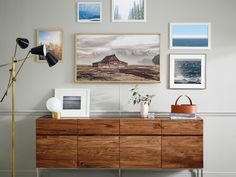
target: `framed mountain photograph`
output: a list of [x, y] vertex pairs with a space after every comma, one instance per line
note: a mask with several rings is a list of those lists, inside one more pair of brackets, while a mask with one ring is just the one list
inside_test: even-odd
[[203, 89], [205, 88], [206, 76], [206, 55], [204, 54], [182, 54], [184, 55], [178, 54], [171, 54], [170, 57], [170, 88], [183, 89]]
[[76, 49], [75, 60], [75, 81], [78, 82], [135, 82], [139, 83], [146, 82], [160, 82], [160, 34], [75, 34]]

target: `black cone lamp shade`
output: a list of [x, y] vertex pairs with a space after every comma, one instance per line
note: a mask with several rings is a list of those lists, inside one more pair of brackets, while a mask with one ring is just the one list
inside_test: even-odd
[[53, 55], [49, 52], [47, 52], [46, 57], [46, 59], [48, 63], [49, 67], [51, 67], [55, 65], [58, 61], [58, 59]]
[[40, 45], [42, 46], [36, 46], [38, 47], [31, 48], [30, 53], [33, 54], [37, 55], [46, 56], [46, 46], [44, 45]]
[[24, 49], [28, 47], [29, 43], [28, 39], [24, 38], [17, 38], [16, 40], [17, 44], [21, 47], [20, 48]]

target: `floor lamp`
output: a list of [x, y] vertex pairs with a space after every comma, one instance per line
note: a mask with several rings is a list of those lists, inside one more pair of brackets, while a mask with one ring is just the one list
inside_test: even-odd
[[[0, 67], [4, 67], [10, 65], [11, 65], [10, 71], [10, 75], [6, 91], [3, 96], [1, 100], [2, 103], [4, 99], [7, 95], [10, 88], [12, 88], [12, 160], [11, 164], [12, 163], [11, 167], [12, 177], [15, 177], [15, 85], [16, 79], [24, 64], [27, 60], [28, 58], [33, 57], [29, 54], [45, 56], [45, 58], [48, 63], [49, 67], [51, 67], [55, 65], [58, 61], [58, 59], [49, 52], [46, 52], [46, 46], [44, 45], [42, 45], [32, 48], [31, 49], [27, 54], [25, 58], [17, 60], [16, 57], [17, 49], [18, 45], [21, 49], [24, 49], [28, 47], [29, 43], [28, 39], [22, 38], [18, 38], [17, 37], [16, 42], [14, 53], [10, 63], [8, 63], [0, 65]], [[16, 64], [19, 63], [20, 63], [21, 61], [21, 63], [17, 71], [16, 70]]]

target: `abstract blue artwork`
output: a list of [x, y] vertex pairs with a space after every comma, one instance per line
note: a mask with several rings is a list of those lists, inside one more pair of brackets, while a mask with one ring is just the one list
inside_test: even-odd
[[78, 2], [77, 5], [77, 22], [101, 22], [102, 20], [101, 7], [102, 9], [101, 2]]
[[210, 24], [208, 23], [171, 23], [170, 26], [170, 48], [173, 49], [187, 49], [185, 48], [194, 49], [210, 49]]

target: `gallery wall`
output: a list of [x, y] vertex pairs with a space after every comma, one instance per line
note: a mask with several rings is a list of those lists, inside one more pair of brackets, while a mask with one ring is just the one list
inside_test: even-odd
[[[17, 172], [19, 176], [24, 175], [28, 176], [35, 175], [35, 126], [34, 122], [36, 118], [47, 113], [45, 102], [53, 96], [54, 88], [89, 88], [91, 92], [90, 109], [90, 114], [117, 114], [126, 112], [131, 113], [139, 111], [139, 106], [129, 105], [130, 89], [136, 84], [132, 83], [91, 83], [83, 84], [74, 82], [75, 46], [75, 33], [161, 33], [161, 82], [153, 84], [139, 84], [140, 89], [147, 93], [156, 95], [153, 100], [150, 109], [160, 115], [166, 115], [170, 110], [170, 106], [180, 94], [188, 94], [198, 106], [198, 111], [205, 121], [204, 153], [205, 161], [205, 173], [209, 176], [225, 177], [227, 175], [231, 177], [236, 174], [235, 157], [234, 151], [236, 143], [229, 139], [235, 139], [236, 133], [233, 126], [236, 122], [235, 100], [236, 80], [235, 74], [236, 56], [236, 25], [235, 21], [236, 13], [236, 0], [230, 0], [147, 0], [147, 21], [143, 23], [111, 23], [111, 0], [99, 0], [102, 4], [103, 22], [96, 24], [88, 23], [84, 24], [76, 22], [76, 0], [67, 1], [47, 0], [6, 0], [0, 0], [0, 22], [1, 26], [0, 41], [0, 64], [9, 62], [12, 56], [16, 37], [27, 37], [30, 42], [30, 48], [36, 46], [36, 29], [64, 29], [64, 61], [49, 69], [46, 63], [37, 63], [35, 58], [28, 61], [25, 65], [17, 80], [16, 87], [16, 104], [17, 116], [16, 120], [17, 142], [16, 152]], [[200, 90], [177, 90], [169, 89], [169, 55], [174, 53], [207, 54], [206, 83], [206, 89]], [[211, 22], [212, 50], [168, 50], [168, 26], [169, 22]], [[6, 99], [0, 106], [0, 175], [10, 176], [10, 122], [11, 98], [10, 93]], [[100, 173], [93, 171], [70, 172], [61, 170], [60, 173], [74, 175], [79, 172], [84, 176], [115, 176], [117, 171], [100, 171]], [[8, 68], [0, 68], [0, 95], [4, 93], [9, 73]], [[189, 176], [188, 172], [162, 173], [163, 177], [169, 175], [176, 176]], [[123, 176], [138, 176], [137, 171], [125, 171]], [[26, 56], [26, 51], [18, 50], [18, 59]], [[156, 176], [160, 172], [150, 171], [146, 175]]]

